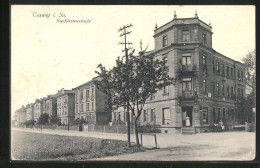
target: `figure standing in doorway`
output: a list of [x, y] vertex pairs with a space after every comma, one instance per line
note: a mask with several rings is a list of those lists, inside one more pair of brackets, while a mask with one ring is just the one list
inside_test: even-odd
[[189, 116], [186, 116], [186, 126], [190, 126], [190, 121]]

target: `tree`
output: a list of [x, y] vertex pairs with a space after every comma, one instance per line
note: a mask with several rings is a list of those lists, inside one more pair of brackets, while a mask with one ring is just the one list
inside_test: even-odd
[[166, 57], [160, 60], [155, 57], [155, 55], [145, 53], [146, 50], [140, 51], [138, 55], [134, 55], [134, 51], [129, 54], [129, 58], [127, 66], [123, 60], [123, 56], [122, 58], [118, 57], [116, 61], [116, 65], [110, 70], [108, 70], [101, 64], [98, 65], [99, 71], [95, 71], [99, 76], [101, 80], [96, 80], [95, 82], [98, 88], [106, 94], [108, 95], [109, 99], [108, 103], [115, 109], [119, 107], [125, 107], [129, 101], [129, 107], [134, 117], [135, 132], [136, 138], [136, 144], [140, 150], [140, 147], [138, 135], [137, 122], [142, 112], [147, 100], [158, 91], [169, 85], [174, 83], [174, 78], [169, 77], [168, 72], [168, 66], [166, 66]]
[[38, 120], [38, 124], [40, 125], [44, 125], [44, 124], [48, 123], [49, 115], [46, 113], [42, 113], [44, 114], [41, 114]]
[[246, 78], [248, 81], [252, 82], [253, 86], [255, 83], [255, 67], [256, 59], [255, 50], [252, 50], [251, 52], [250, 50], [246, 56], [242, 58], [242, 62], [243, 62], [245, 66], [245, 70]]
[[256, 76], [255, 67], [256, 59], [255, 50], [252, 50], [251, 52], [250, 50], [246, 56], [242, 58], [242, 62], [243, 62], [245, 66], [246, 82], [247, 85], [251, 85], [249, 86], [252, 87], [252, 92], [246, 97], [241, 99], [239, 106], [238, 112], [240, 121], [243, 123], [246, 121], [248, 122], [252, 122], [254, 116], [253, 115], [252, 109], [256, 106], [256, 94], [255, 96], [256, 90]]
[[49, 117], [50, 121], [50, 124], [57, 124], [59, 120], [57, 117], [58, 116], [52, 115], [53, 116]]

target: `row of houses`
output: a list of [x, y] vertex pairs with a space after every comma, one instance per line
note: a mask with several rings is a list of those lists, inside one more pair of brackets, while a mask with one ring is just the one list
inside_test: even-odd
[[[251, 91], [246, 86], [245, 68], [243, 64], [228, 57], [216, 51], [212, 47], [212, 26], [200, 20], [196, 13], [195, 17], [187, 18], [178, 18], [175, 13], [173, 19], [160, 27], [156, 26], [154, 32], [154, 36], [155, 45], [154, 50], [148, 52], [145, 54], [153, 54], [156, 58], [161, 59], [166, 58], [169, 69], [169, 76], [177, 79], [176, 85], [171, 85], [159, 91], [147, 101], [140, 119], [140, 124], [151, 124], [156, 125], [161, 129], [167, 131], [175, 130], [187, 126], [195, 127], [199, 129], [206, 129], [221, 120], [225, 122], [231, 122], [236, 120], [236, 107], [238, 107], [239, 99], [243, 97]], [[126, 121], [125, 108], [119, 108], [110, 114], [104, 110], [106, 97], [95, 85], [91, 80], [71, 90], [66, 90], [62, 89], [55, 94], [38, 100], [18, 110], [19, 114], [27, 115], [18, 117], [20, 122], [30, 119], [37, 120], [40, 114], [45, 113], [59, 117], [64, 124], [72, 122], [77, 117], [96, 124], [106, 124], [111, 121]], [[187, 116], [189, 120], [190, 125], [186, 125]], [[132, 120], [132, 114], [130, 118]]]
[[34, 103], [29, 103], [25, 106], [23, 106], [15, 112], [14, 120], [15, 120], [17, 125], [26, 122], [24, 121], [34, 120], [37, 122], [41, 114], [47, 113], [51, 119], [54, 116], [58, 118], [62, 124], [71, 124], [77, 119], [82, 119], [90, 123], [97, 124], [108, 124], [109, 120], [109, 114], [104, 111], [105, 101], [105, 95], [98, 89], [94, 83], [95, 78], [81, 85], [70, 90], [66, 90], [63, 88], [57, 91], [57, 93], [40, 99], [36, 99]]

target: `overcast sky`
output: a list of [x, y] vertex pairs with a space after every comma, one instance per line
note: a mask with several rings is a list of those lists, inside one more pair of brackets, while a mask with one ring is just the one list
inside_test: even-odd
[[[154, 49], [154, 43], [153, 36], [155, 23], [160, 26], [172, 20], [175, 9], [178, 18], [193, 17], [196, 9], [198, 13], [199, 18], [206, 23], [211, 22], [213, 34], [213, 48], [226, 56], [239, 61], [250, 50], [255, 49], [255, 6], [171, 6], [167, 5], [161, 6], [67, 6], [33, 6], [17, 5], [11, 7], [11, 109], [12, 113], [23, 105], [34, 102], [36, 98], [42, 98], [49, 94], [55, 94], [60, 88], [71, 89], [82, 84], [96, 76], [95, 71], [98, 64], [101, 63], [110, 68], [115, 64], [115, 59], [122, 54], [123, 45], [118, 45], [118, 42], [123, 40], [119, 35], [118, 28], [126, 24], [132, 24], [131, 33], [128, 37], [129, 41], [133, 41], [133, 48], [140, 49], [139, 42], [142, 39], [144, 46], [149, 44], [148, 50]], [[56, 16], [62, 12], [67, 16], [62, 19], [90, 20], [90, 23], [58, 23]], [[37, 14], [50, 14], [49, 18], [43, 17], [33, 17]]]

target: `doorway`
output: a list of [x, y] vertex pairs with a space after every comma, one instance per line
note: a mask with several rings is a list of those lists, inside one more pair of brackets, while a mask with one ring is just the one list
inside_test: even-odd
[[182, 113], [183, 117], [182, 115], [183, 126], [188, 127], [188, 126], [192, 126], [192, 113], [193, 107], [189, 106], [185, 107], [182, 107]]

